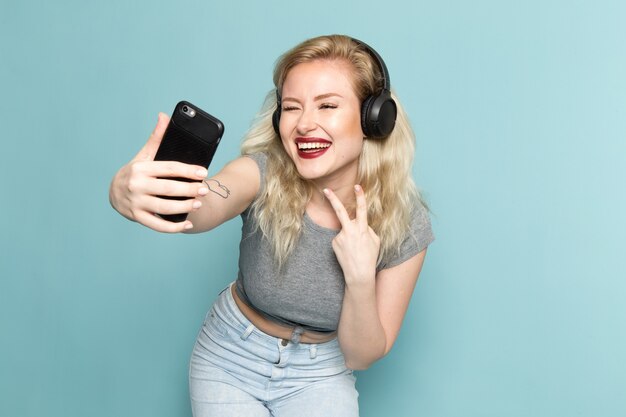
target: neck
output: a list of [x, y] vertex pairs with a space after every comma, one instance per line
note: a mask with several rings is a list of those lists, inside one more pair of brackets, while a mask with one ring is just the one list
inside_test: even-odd
[[329, 200], [324, 196], [323, 189], [327, 188], [333, 191], [333, 192], [339, 199], [348, 212], [349, 214], [353, 211], [355, 204], [354, 185], [352, 182], [343, 184], [319, 184], [314, 182], [312, 185], [313, 187], [313, 191], [309, 205], [310, 203], [317, 207], [326, 211], [334, 211], [334, 210]]

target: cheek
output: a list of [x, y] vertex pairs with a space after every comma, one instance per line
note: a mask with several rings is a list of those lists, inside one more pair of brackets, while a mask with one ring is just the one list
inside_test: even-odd
[[285, 122], [284, 121], [282, 117], [279, 123], [279, 136], [283, 146], [286, 146], [286, 141], [284, 138], [288, 137], [287, 127]]
[[286, 115], [284, 111], [280, 118], [279, 125], [279, 132], [283, 145], [286, 142], [282, 138], [288, 138], [291, 134], [294, 128], [294, 123], [292, 114], [287, 114]]
[[288, 156], [290, 160], [294, 161], [296, 157], [297, 153], [297, 148], [293, 142], [288, 140], [282, 139], [284, 137], [290, 137], [287, 135], [282, 134], [284, 131], [281, 129], [281, 140], [282, 147], [286, 155], [287, 156]]
[[327, 119], [324, 126], [336, 133], [340, 133], [342, 136], [353, 137], [363, 137], [361, 126], [360, 113], [350, 112], [348, 113], [338, 113]]
[[281, 141], [283, 148], [288, 155], [291, 153], [292, 149], [291, 150], [288, 143], [286, 140], [282, 139], [282, 137], [285, 137], [281, 133]]
[[363, 133], [361, 127], [361, 120], [360, 107], [357, 111], [357, 108], [350, 112], [350, 114], [346, 116], [344, 120], [346, 132], [349, 132], [352, 136], [363, 138]]

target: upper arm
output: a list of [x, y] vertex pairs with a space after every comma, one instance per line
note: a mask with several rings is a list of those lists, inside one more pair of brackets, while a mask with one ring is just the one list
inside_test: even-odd
[[209, 189], [208, 195], [198, 198], [202, 203], [202, 207], [188, 216], [194, 226], [188, 233], [196, 233], [209, 230], [242, 213], [253, 201], [260, 187], [260, 172], [257, 163], [249, 157], [239, 157], [226, 165], [215, 175], [205, 181]]
[[385, 333], [386, 341], [385, 354], [390, 351], [398, 335], [423, 264], [426, 253], [426, 248], [422, 251], [400, 264], [390, 268], [381, 270], [377, 275], [376, 283], [377, 308], [380, 321]]

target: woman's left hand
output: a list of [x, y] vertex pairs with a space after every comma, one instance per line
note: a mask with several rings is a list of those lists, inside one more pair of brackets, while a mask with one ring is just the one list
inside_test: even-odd
[[337, 217], [341, 224], [341, 230], [331, 243], [344, 274], [346, 285], [365, 283], [373, 283], [376, 275], [376, 266], [380, 248], [380, 239], [369, 225], [367, 217], [367, 207], [364, 190], [357, 184], [354, 188], [356, 197], [356, 217], [351, 219], [343, 204], [331, 190], [325, 188], [324, 193], [334, 209]]

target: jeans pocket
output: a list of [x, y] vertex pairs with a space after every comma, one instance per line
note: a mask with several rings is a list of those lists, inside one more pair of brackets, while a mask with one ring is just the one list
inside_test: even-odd
[[228, 325], [217, 313], [213, 307], [207, 314], [203, 326], [204, 330], [207, 335], [211, 335], [216, 336], [220, 338], [224, 338], [228, 337], [229, 333], [228, 329]]
[[317, 365], [330, 369], [334, 369], [336, 371], [340, 370], [343, 371], [348, 369], [345, 363], [345, 357], [338, 346], [336, 349], [326, 351], [318, 352], [318, 353], [314, 361]]

